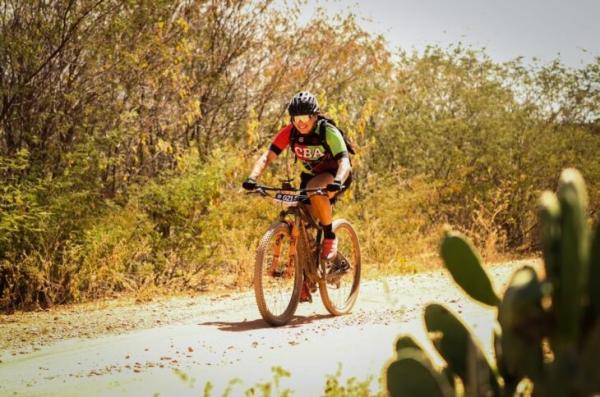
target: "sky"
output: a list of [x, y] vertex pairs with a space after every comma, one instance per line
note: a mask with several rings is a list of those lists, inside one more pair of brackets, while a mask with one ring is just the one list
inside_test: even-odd
[[558, 58], [565, 64], [572, 67], [581, 67], [600, 56], [600, 0], [399, 0], [370, 0], [366, 1], [346, 0], [308, 0], [301, 18], [309, 18], [317, 3], [323, 5], [333, 14], [344, 10], [353, 12], [367, 31], [384, 36], [391, 49], [422, 50], [427, 44], [436, 44], [443, 47], [460, 42], [478, 48], [486, 47], [486, 52], [495, 60], [502, 62], [521, 56], [529, 63], [534, 57], [545, 63]]

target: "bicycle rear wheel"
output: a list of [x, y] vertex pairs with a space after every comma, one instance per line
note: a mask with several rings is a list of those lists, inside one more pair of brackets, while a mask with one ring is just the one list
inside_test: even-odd
[[280, 326], [288, 323], [293, 316], [297, 307], [302, 280], [302, 274], [299, 270], [297, 256], [290, 256], [290, 246], [291, 242], [290, 227], [287, 223], [277, 222], [271, 226], [263, 236], [258, 246], [255, 265], [254, 282], [255, 295], [258, 308], [263, 319], [271, 325]]
[[338, 241], [338, 255], [331, 263], [320, 263], [324, 276], [319, 283], [320, 296], [326, 308], [332, 315], [340, 315], [348, 313], [352, 308], [355, 303], [358, 296], [361, 273], [361, 259], [360, 248], [358, 238], [354, 230], [349, 222], [343, 219], [338, 219], [333, 222], [333, 230]]

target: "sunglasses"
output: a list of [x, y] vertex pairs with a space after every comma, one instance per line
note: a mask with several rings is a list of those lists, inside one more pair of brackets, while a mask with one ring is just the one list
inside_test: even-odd
[[311, 115], [295, 115], [297, 116], [293, 116], [293, 121], [296, 122], [300, 122], [305, 124], [309, 122]]

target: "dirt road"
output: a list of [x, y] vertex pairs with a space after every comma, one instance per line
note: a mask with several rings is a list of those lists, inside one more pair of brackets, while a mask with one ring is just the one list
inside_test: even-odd
[[[16, 316], [0, 316], [0, 395], [97, 396], [115, 395], [142, 396], [202, 395], [207, 380], [214, 385], [212, 396], [220, 396], [233, 378], [241, 379], [232, 389], [232, 395], [242, 395], [250, 386], [273, 379], [271, 368], [278, 365], [291, 373], [291, 377], [282, 379], [280, 387], [292, 389], [298, 396], [317, 396], [323, 393], [326, 375], [334, 375], [341, 364], [342, 381], [353, 376], [362, 381], [373, 375], [372, 390], [378, 390], [377, 378], [381, 375], [384, 362], [392, 357], [394, 340], [401, 333], [412, 333], [426, 348], [431, 349], [424, 332], [421, 315], [427, 302], [441, 302], [460, 314], [478, 336], [489, 354], [495, 312], [471, 301], [456, 287], [444, 269], [431, 272], [362, 283], [358, 301], [352, 314], [340, 317], [329, 317], [317, 294], [312, 304], [301, 304], [293, 321], [285, 327], [270, 328], [260, 319], [252, 293], [172, 299], [138, 305], [106, 303], [99, 306], [79, 306]], [[524, 264], [538, 264], [536, 260], [507, 263], [488, 268], [497, 289], [501, 289], [514, 269]]]

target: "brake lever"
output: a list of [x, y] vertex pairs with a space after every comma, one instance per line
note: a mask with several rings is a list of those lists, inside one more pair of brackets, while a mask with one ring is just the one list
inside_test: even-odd
[[245, 192], [246, 195], [259, 194], [262, 196], [267, 196], [267, 194], [264, 190], [260, 189], [256, 189], [254, 190]]
[[268, 195], [264, 189], [260, 187], [258, 187], [252, 192], [259, 194], [264, 197], [264, 196], [268, 196]]

